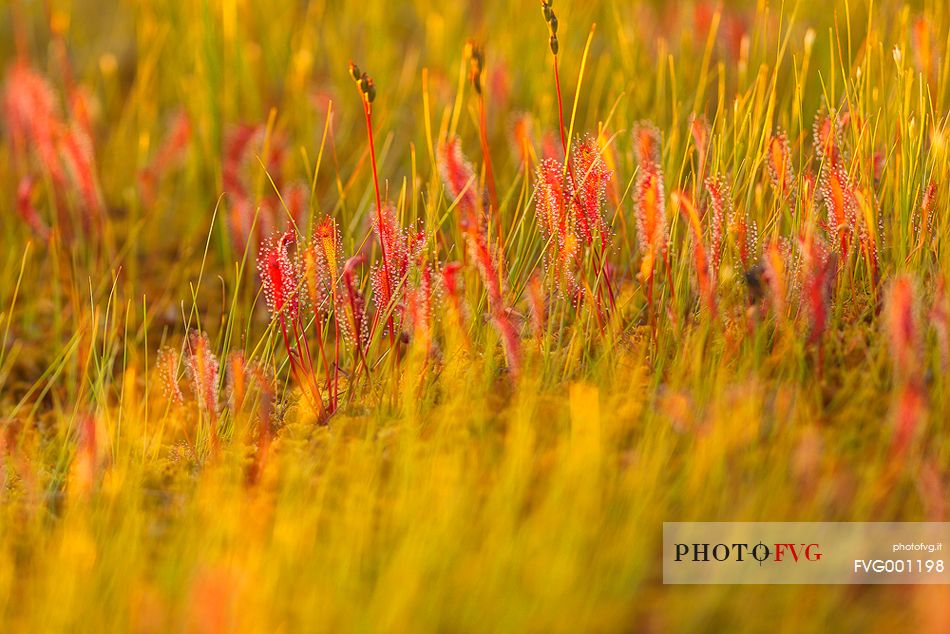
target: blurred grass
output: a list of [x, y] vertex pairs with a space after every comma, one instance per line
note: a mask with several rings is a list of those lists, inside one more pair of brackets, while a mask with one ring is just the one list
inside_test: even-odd
[[[764, 147], [777, 126], [788, 132], [797, 174], [807, 171], [813, 115], [828, 105], [869, 121], [863, 132], [845, 131], [857, 164], [883, 148], [886, 168], [875, 192], [883, 224], [882, 276], [911, 271], [929, 303], [937, 277], [949, 273], [947, 202], [950, 16], [944, 3], [732, 3], [710, 12], [711, 36], [696, 27], [703, 6], [657, 2], [558, 2], [561, 74], [570, 115], [585, 43], [593, 33], [572, 129], [609, 138], [619, 204], [612, 208], [621, 324], [603, 341], [589, 313], [572, 321], [569, 303], [552, 299], [552, 315], [567, 320], [560, 340], [542, 352], [526, 337], [524, 371], [509, 382], [476, 275], [466, 272], [472, 351], [447, 349], [437, 372], [385, 362], [374, 371], [374, 382], [322, 428], [300, 409], [258, 297], [253, 245], [245, 256], [230, 239], [221, 150], [230, 130], [243, 123], [264, 125], [289, 148], [277, 171], [285, 181], [314, 182], [311, 218], [327, 213], [339, 220], [347, 255], [364, 244], [374, 203], [361, 106], [346, 69], [351, 58], [374, 76], [379, 94], [374, 106], [380, 177], [405, 222], [423, 219], [440, 260], [463, 259], [461, 233], [438, 174], [433, 145], [455, 128], [469, 157], [478, 157], [478, 111], [465, 78], [464, 43], [471, 37], [486, 44], [488, 129], [506, 233], [510, 295], [516, 311], [527, 313], [521, 293], [543, 250], [533, 218], [533, 172], [522, 169], [510, 129], [518, 112], [531, 113], [537, 156], [545, 134], [558, 134], [546, 29], [535, 2], [326, 2], [226, 0], [118, 2], [107, 10], [94, 0], [19, 1], [0, 9], [0, 62], [7, 69], [21, 35], [31, 63], [65, 92], [55, 33], [60, 33], [76, 80], [91, 95], [98, 171], [109, 216], [101, 232], [84, 240], [38, 240], [16, 215], [14, 195], [21, 174], [4, 135], [0, 154], [0, 285], [0, 422], [0, 631], [682, 631], [713, 630], [842, 631], [947, 630], [947, 592], [930, 587], [663, 587], [659, 565], [663, 520], [945, 520], [949, 461], [947, 381], [932, 333], [925, 340], [929, 411], [922, 437], [899, 465], [891, 459], [892, 364], [866, 269], [852, 264], [841, 283], [828, 334], [823, 377], [802, 332], [747, 324], [743, 275], [729, 251], [719, 283], [725, 318], [694, 314], [688, 232], [671, 210], [674, 299], [653, 343], [645, 324], [630, 187], [637, 170], [630, 135], [635, 122], [651, 119], [662, 131], [667, 188], [698, 193], [689, 117], [704, 113], [712, 128], [708, 173], [730, 173], [737, 207], [757, 221], [762, 239], [799, 231], [802, 219], [769, 193]], [[172, 406], [156, 380], [155, 353], [163, 342], [177, 348], [189, 326], [208, 331], [220, 359], [239, 348], [279, 372], [278, 428], [260, 483], [247, 485], [262, 397], [256, 392], [224, 419], [225, 448], [215, 461], [193, 458], [185, 441], [206, 445], [207, 419], [193, 402]], [[179, 111], [191, 121], [194, 133], [182, 159], [146, 202], [137, 184]], [[914, 221], [926, 181], [938, 182], [940, 197], [930, 249], [917, 249]], [[97, 428], [93, 485], [77, 475], [82, 421], [88, 413]], [[913, 23], [922, 16], [930, 29], [933, 61], [928, 75], [914, 58]], [[273, 190], [256, 150], [247, 175], [258, 203]], [[43, 218], [53, 219], [48, 182], [39, 196]]]

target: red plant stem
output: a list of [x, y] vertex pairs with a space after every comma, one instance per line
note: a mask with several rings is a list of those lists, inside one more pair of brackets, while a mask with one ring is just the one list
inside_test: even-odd
[[499, 205], [487, 135], [487, 123], [486, 110], [484, 100], [484, 96], [480, 94], [478, 98], [480, 114], [480, 138], [481, 146], [486, 172], [486, 178], [488, 186], [491, 205], [492, 210], [496, 217], [498, 236], [500, 244], [504, 244], [504, 237], [503, 228], [500, 216]]
[[553, 68], [556, 91], [558, 105], [559, 125], [559, 129], [562, 146], [565, 156], [565, 163], [568, 167], [568, 170], [571, 171], [571, 167], [568, 161], [568, 151], [563, 115], [563, 109], [558, 67], [558, 59], [557, 54], [554, 54]]
[[332, 378], [323, 340], [323, 330], [322, 323], [319, 317], [315, 315], [315, 324], [317, 340], [321, 357], [323, 362], [329, 401], [329, 408], [331, 412], [334, 410], [332, 391]]
[[[302, 366], [291, 345], [284, 315], [280, 315], [281, 330], [285, 346], [291, 366], [291, 370], [297, 383], [300, 384], [308, 404], [312, 407], [319, 417], [323, 417], [324, 407], [318, 391], [314, 394], [312, 383], [309, 387], [302, 379], [301, 375], [301, 371], [307, 371]], [[316, 404], [313, 399], [315, 394], [317, 398]]]
[[339, 324], [336, 318], [334, 318], [334, 359], [333, 382], [332, 401], [334, 411], [338, 407], [339, 391], [339, 372], [340, 350], [340, 341]]
[[[363, 96], [364, 111], [368, 137], [375, 192], [377, 221], [383, 266], [383, 286], [389, 302], [393, 299], [390, 287], [390, 278], [388, 260], [385, 244], [381, 204], [381, 198], [378, 178], [372, 122], [372, 107], [369, 101]], [[391, 345], [395, 345], [395, 335], [393, 318], [391, 312], [388, 318], [388, 327]]]

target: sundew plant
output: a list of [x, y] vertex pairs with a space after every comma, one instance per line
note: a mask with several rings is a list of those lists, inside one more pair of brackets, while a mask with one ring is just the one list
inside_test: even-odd
[[948, 586], [663, 586], [661, 559], [663, 521], [947, 521], [950, 514], [950, 7], [938, 1], [520, 1], [124, 0], [6, 0], [0, 17], [0, 632], [435, 632], [950, 631]]

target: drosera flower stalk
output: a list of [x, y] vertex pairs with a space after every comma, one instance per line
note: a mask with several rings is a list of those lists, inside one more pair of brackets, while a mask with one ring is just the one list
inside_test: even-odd
[[563, 106], [558, 66], [559, 43], [557, 35], [558, 27], [558, 19], [553, 9], [553, 0], [541, 0], [542, 14], [547, 24], [549, 32], [549, 45], [553, 58], [553, 70], [556, 92], [560, 139], [566, 163], [569, 169], [571, 168], [568, 162], [569, 154], [563, 115]]
[[[349, 72], [351, 77], [357, 85], [360, 92], [365, 117], [376, 204], [376, 218], [377, 226], [383, 226], [383, 208], [378, 176], [372, 120], [372, 105], [376, 96], [376, 89], [374, 80], [365, 72], [361, 72], [358, 66], [351, 61], [349, 65]], [[383, 272], [384, 295], [391, 298], [394, 290], [389, 287], [392, 278], [386, 246], [381, 241], [381, 252]], [[391, 313], [388, 317], [388, 329], [391, 345], [395, 345], [395, 336], [394, 319]]]
[[483, 74], [485, 63], [485, 53], [482, 45], [470, 39], [466, 46], [466, 50], [469, 63], [469, 77], [476, 95], [479, 113], [479, 137], [481, 146], [482, 158], [485, 168], [485, 179], [489, 195], [490, 205], [489, 217], [494, 219], [498, 233], [499, 244], [504, 245], [504, 229], [501, 217], [487, 130], [487, 118], [485, 102]]

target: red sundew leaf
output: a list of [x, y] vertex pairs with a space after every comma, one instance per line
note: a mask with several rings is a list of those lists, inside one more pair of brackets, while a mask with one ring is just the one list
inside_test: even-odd
[[480, 228], [467, 231], [465, 235], [470, 257], [475, 262], [487, 291], [489, 305], [492, 310], [499, 309], [504, 306], [499, 267], [497, 265], [495, 257], [490, 249], [484, 229]]
[[533, 121], [530, 114], [526, 113], [518, 113], [513, 117], [511, 125], [511, 141], [512, 145], [521, 165], [528, 165], [531, 160], [531, 155], [533, 127]]
[[432, 317], [432, 291], [431, 268], [427, 266], [422, 268], [419, 283], [407, 292], [407, 323], [411, 328], [412, 340], [423, 351], [428, 353], [432, 347], [431, 321]]
[[36, 183], [34, 179], [30, 177], [24, 177], [20, 182], [17, 189], [16, 206], [17, 212], [23, 220], [36, 235], [41, 239], [45, 241], [49, 239], [50, 229], [40, 217], [33, 203], [33, 194]]
[[819, 112], [816, 116], [813, 131], [814, 148], [818, 159], [833, 167], [838, 167], [841, 158], [840, 149], [840, 121], [835, 117]]
[[837, 255], [829, 252], [822, 242], [810, 231], [798, 241], [801, 253], [803, 281], [801, 286], [804, 297], [804, 302], [810, 325], [809, 344], [818, 344], [826, 329], [831, 300], [836, 282], [838, 267]]
[[576, 284], [573, 268], [573, 263], [579, 247], [581, 238], [577, 234], [576, 226], [579, 214], [571, 214], [569, 206], [574, 204], [571, 189], [562, 164], [552, 159], [544, 159], [538, 167], [535, 188], [535, 215], [542, 237], [545, 242], [545, 268], [551, 268], [561, 290], [566, 293], [573, 293]]
[[458, 207], [461, 212], [462, 227], [480, 222], [482, 213], [482, 202], [478, 181], [471, 163], [462, 153], [458, 137], [453, 137], [440, 144], [437, 153], [437, 160], [440, 173], [444, 184], [451, 197], [458, 200]]
[[918, 375], [920, 368], [920, 359], [921, 335], [919, 325], [916, 288], [911, 278], [905, 274], [892, 279], [885, 302], [886, 310], [886, 321], [892, 358], [894, 362], [895, 374], [903, 378], [911, 378]]
[[640, 251], [644, 253], [649, 250], [655, 250], [665, 245], [667, 238], [665, 197], [662, 171], [656, 165], [645, 165], [639, 173], [635, 188], [635, 210]]
[[732, 202], [731, 188], [727, 179], [722, 175], [706, 178], [706, 188], [710, 196], [712, 209], [711, 256], [714, 270], [718, 276], [723, 250], [725, 222], [734, 214]]
[[508, 370], [512, 377], [516, 377], [519, 375], [521, 366], [521, 351], [520, 338], [509, 311], [505, 310], [495, 310], [492, 314], [492, 323], [499, 335], [508, 365]]
[[362, 256], [355, 256], [350, 258], [344, 263], [342, 276], [343, 284], [343, 293], [338, 296], [339, 305], [337, 309], [338, 320], [344, 337], [348, 344], [358, 350], [364, 351], [369, 342], [370, 330], [368, 317], [366, 309], [366, 301], [359, 287], [354, 270], [362, 261]]
[[763, 256], [763, 277], [769, 289], [769, 296], [772, 307], [778, 317], [784, 317], [787, 297], [786, 268], [786, 256], [778, 240], [772, 240], [765, 248]]
[[925, 241], [931, 237], [931, 227], [937, 191], [936, 184], [932, 179], [925, 187], [923, 191], [917, 224], [915, 228], [918, 238], [918, 245], [922, 248]]
[[174, 404], [179, 405], [183, 403], [183, 395], [178, 382], [178, 366], [179, 362], [178, 353], [171, 348], [166, 346], [160, 349], [156, 361], [156, 369], [162, 385], [165, 396]]
[[101, 193], [96, 172], [96, 166], [92, 141], [79, 126], [69, 126], [60, 137], [60, 147], [64, 165], [75, 189], [82, 198], [84, 210], [89, 218], [98, 218], [104, 211]]
[[928, 315], [931, 324], [937, 335], [937, 340], [941, 358], [941, 367], [945, 372], [950, 364], [950, 295], [946, 290], [946, 279], [941, 275], [937, 280], [933, 303]]
[[573, 201], [584, 231], [584, 240], [589, 246], [592, 242], [594, 230], [600, 235], [602, 246], [606, 246], [609, 236], [608, 225], [603, 213], [606, 203], [606, 194], [607, 186], [612, 177], [612, 172], [608, 168], [602, 156], [600, 148], [593, 137], [587, 136], [583, 141], [575, 144], [571, 155], [574, 166], [574, 174], [577, 181]]
[[689, 225], [692, 235], [694, 266], [697, 282], [702, 300], [711, 314], [715, 314], [716, 308], [715, 294], [711, 271], [711, 263], [707, 254], [703, 238], [703, 231], [700, 217], [693, 201], [686, 195], [681, 192], [674, 192], [672, 196], [673, 205], [678, 207]]
[[787, 137], [784, 132], [780, 131], [771, 137], [768, 148], [768, 163], [770, 178], [774, 187], [780, 196], [788, 198], [794, 194], [795, 178], [791, 160], [791, 153]]
[[2, 100], [5, 123], [15, 155], [24, 163], [32, 150], [56, 186], [62, 186], [66, 181], [60, 162], [57, 141], [58, 132], [66, 127], [60, 116], [55, 92], [47, 79], [24, 63], [16, 63], [8, 69]]
[[527, 286], [527, 297], [531, 319], [531, 326], [534, 337], [540, 341], [544, 335], [546, 308], [542, 281], [540, 275], [535, 274], [530, 279]]
[[705, 177], [705, 167], [709, 140], [710, 128], [705, 115], [694, 115], [690, 117], [689, 127], [696, 149], [698, 168], [697, 172], [699, 182], [703, 181]]
[[635, 157], [641, 168], [648, 164], [659, 165], [661, 158], [661, 136], [657, 127], [649, 121], [643, 121], [636, 124], [633, 129], [634, 149]]
[[267, 306], [273, 318], [289, 316], [293, 321], [297, 318], [299, 310], [298, 290], [300, 285], [299, 274], [288, 253], [288, 247], [295, 242], [295, 235], [292, 231], [273, 237], [262, 246], [257, 259], [257, 265]]
[[855, 228], [857, 219], [856, 207], [857, 207], [854, 190], [846, 171], [840, 166], [825, 168], [822, 183], [822, 196], [826, 204], [828, 224], [833, 241], [840, 242], [841, 254], [848, 253], [849, 237]]

